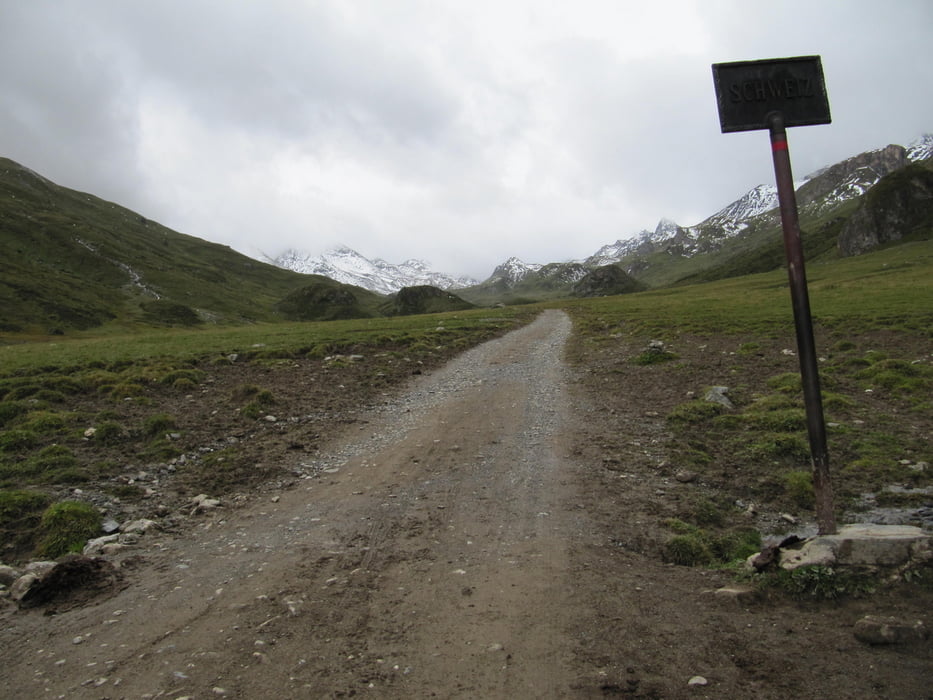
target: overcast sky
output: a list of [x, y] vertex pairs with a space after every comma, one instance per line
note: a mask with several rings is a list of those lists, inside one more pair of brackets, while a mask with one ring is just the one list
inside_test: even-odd
[[910, 141], [933, 128], [933, 3], [928, 0], [682, 1], [562, 0], [0, 0], [0, 152], [63, 185], [115, 201], [172, 228], [252, 254], [275, 255], [290, 247], [317, 253], [338, 243], [394, 263], [417, 256], [441, 271], [484, 278], [509, 255], [538, 263], [584, 258], [605, 244], [655, 226], [662, 216], [686, 226], [700, 222], [760, 183], [773, 183], [767, 131], [721, 135], [710, 66], [716, 62], [821, 54], [834, 123], [789, 131], [795, 178], [867, 149]]

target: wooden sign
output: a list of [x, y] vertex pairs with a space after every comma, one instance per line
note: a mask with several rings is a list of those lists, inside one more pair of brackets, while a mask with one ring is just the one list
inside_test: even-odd
[[712, 68], [722, 133], [769, 128], [768, 115], [778, 111], [782, 114], [785, 127], [789, 127], [830, 123], [831, 119], [820, 56], [800, 57], [712, 64]]

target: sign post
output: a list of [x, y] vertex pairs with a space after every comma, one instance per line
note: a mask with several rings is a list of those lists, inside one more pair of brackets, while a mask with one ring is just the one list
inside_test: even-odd
[[836, 529], [823, 408], [796, 202], [786, 131], [787, 127], [830, 123], [831, 119], [819, 55], [793, 58], [713, 64], [712, 68], [722, 133], [769, 129], [788, 269], [813, 471], [813, 481], [819, 534], [835, 534]]

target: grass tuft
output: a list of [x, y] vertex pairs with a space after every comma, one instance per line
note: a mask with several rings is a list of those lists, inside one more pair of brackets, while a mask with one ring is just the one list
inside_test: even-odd
[[80, 552], [88, 540], [100, 533], [102, 520], [100, 513], [90, 504], [74, 501], [62, 501], [51, 506], [43, 513], [40, 524], [41, 537], [36, 553], [41, 557], [53, 559], [71, 552]]

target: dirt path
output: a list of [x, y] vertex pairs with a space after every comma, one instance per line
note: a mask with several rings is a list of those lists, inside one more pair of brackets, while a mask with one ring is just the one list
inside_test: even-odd
[[280, 497], [202, 524], [188, 537], [166, 540], [148, 553], [127, 589], [108, 601], [58, 616], [43, 636], [20, 639], [20, 662], [11, 679], [16, 685], [70, 697], [206, 697], [213, 693], [241, 697], [330, 697], [375, 690], [379, 697], [537, 697], [570, 685], [573, 672], [573, 623], [578, 619], [568, 563], [569, 536], [583, 521], [568, 493], [564, 443], [565, 381], [560, 355], [571, 324], [564, 314], [550, 311], [528, 327], [469, 352], [432, 376], [421, 378], [404, 397], [372, 417], [330, 457], [324, 479], [308, 480]]
[[[613, 413], [612, 425], [626, 425], [627, 435], [607, 435], [601, 414], [560, 359], [572, 325], [564, 312], [548, 311], [530, 325], [466, 353], [431, 375], [418, 377], [405, 392], [352, 426], [322, 458], [318, 474], [275, 496], [260, 495], [247, 507], [205, 515], [183, 536], [147, 535], [148, 544], [125, 562], [126, 586], [114, 596], [47, 618], [39, 611], [4, 611], [0, 650], [0, 697], [135, 698], [444, 698], [637, 697], [646, 698], [929, 697], [930, 648], [870, 649], [853, 640], [850, 627], [860, 615], [877, 611], [877, 601], [818, 607], [724, 602], [707, 592], [729, 580], [725, 573], [669, 566], [643, 553], [639, 540], [677, 490], [697, 487], [667, 480], [655, 468], [663, 456], [664, 422], [639, 399]], [[606, 471], [601, 458], [608, 443], [623, 465]], [[616, 391], [638, 391], [620, 374]], [[703, 675], [706, 685], [687, 685], [694, 675]], [[884, 612], [904, 612], [890, 599]]]

